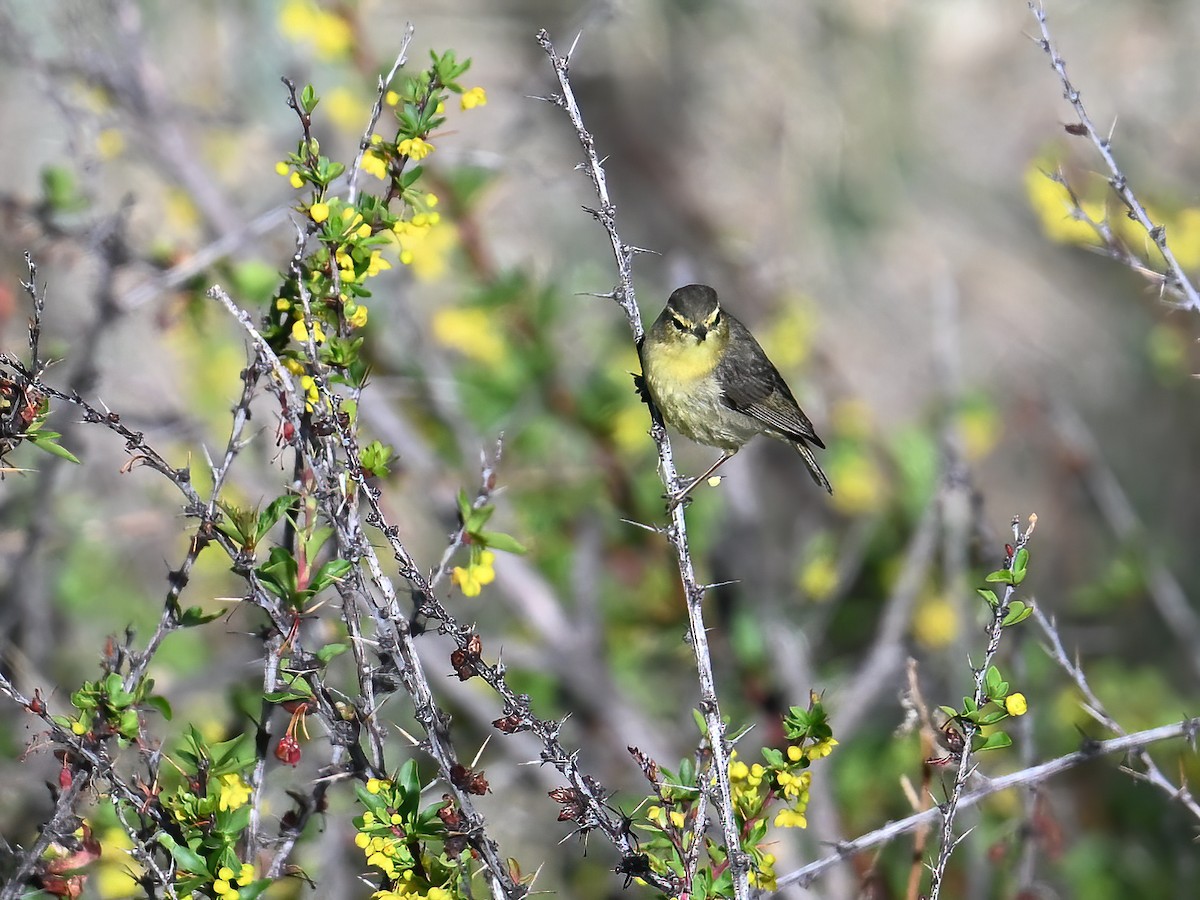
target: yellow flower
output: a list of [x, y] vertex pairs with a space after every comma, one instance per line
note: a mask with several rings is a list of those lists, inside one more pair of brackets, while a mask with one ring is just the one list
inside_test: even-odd
[[439, 197], [433, 193], [428, 193], [425, 197], [425, 203], [427, 207], [432, 208], [437, 206], [439, 202]]
[[386, 105], [393, 107], [397, 105], [400, 99], [399, 94], [395, 91], [389, 89], [386, 93], [384, 98]]
[[310, 412], [313, 410], [319, 398], [319, 390], [314, 379], [308, 375], [303, 375], [300, 380], [301, 389], [304, 391], [306, 403], [306, 410]]
[[833, 457], [827, 467], [832, 481], [839, 486], [834, 495], [833, 504], [839, 511], [852, 515], [869, 513], [878, 510], [886, 500], [886, 483], [882, 472], [877, 464], [866, 452], [861, 450], [839, 454]]
[[358, 832], [355, 837], [355, 845], [361, 849], [365, 849], [368, 845], [370, 841], [370, 837], [366, 834], [362, 832]]
[[[298, 319], [293, 325], [291, 331], [292, 338], [299, 343], [305, 343], [308, 339], [308, 332], [303, 319]], [[314, 342], [318, 344], [322, 343], [326, 340], [326, 336], [319, 321], [313, 320], [313, 334]]]
[[304, 364], [294, 358], [290, 358], [283, 359], [283, 366], [294, 375], [299, 376], [303, 375], [305, 371]]
[[507, 355], [507, 347], [492, 318], [487, 311], [480, 308], [450, 308], [438, 310], [434, 315], [431, 322], [433, 335], [437, 342], [461, 353], [465, 356], [484, 365], [493, 366], [500, 364]]
[[328, 219], [330, 211], [327, 203], [321, 202], [316, 202], [311, 205], [309, 209], [310, 215], [314, 222], [319, 224], [324, 222]]
[[237, 772], [220, 776], [218, 780], [220, 788], [218, 806], [221, 811], [238, 809], [248, 801], [251, 795], [251, 789]]
[[297, 172], [292, 172], [289, 179], [289, 182], [293, 188], [298, 189], [303, 187], [304, 182], [302, 176]]
[[278, 161], [275, 165], [275, 171], [281, 176], [288, 176], [290, 169], [287, 163], [283, 161]]
[[96, 148], [102, 160], [110, 160], [120, 155], [125, 147], [125, 139], [120, 130], [113, 128], [107, 128], [98, 133], [96, 139]]
[[1007, 712], [1014, 717], [1024, 715], [1028, 709], [1026, 699], [1022, 693], [1016, 692], [1007, 696], [1004, 701], [1004, 705]]
[[312, 44], [318, 57], [324, 60], [336, 59], [345, 55], [353, 45], [354, 35], [350, 24], [339, 15], [323, 10], [309, 0], [287, 0], [280, 11], [280, 28], [285, 37], [296, 42], [303, 41]]
[[920, 601], [914, 614], [912, 629], [914, 635], [921, 644], [931, 648], [938, 648], [946, 646], [954, 640], [959, 631], [959, 618], [957, 606], [944, 595], [936, 595]]
[[835, 560], [828, 555], [820, 554], [806, 564], [800, 574], [799, 585], [806, 595], [816, 601], [824, 600], [830, 596], [838, 586], [839, 576]]
[[671, 812], [669, 817], [672, 825], [677, 829], [682, 829], [685, 824], [685, 816], [683, 812], [677, 810]]
[[372, 233], [372, 226], [366, 223], [362, 223], [355, 231], [355, 236], [361, 239], [369, 237]]
[[425, 158], [435, 149], [433, 145], [418, 137], [406, 139], [400, 142], [397, 149], [399, 153], [410, 158], [414, 161], [419, 161]]
[[386, 160], [382, 157], [373, 151], [368, 151], [364, 153], [361, 168], [366, 172], [382, 180], [386, 179], [388, 169]]
[[347, 321], [352, 328], [361, 328], [367, 323], [368, 317], [368, 308], [363, 305], [356, 305], [352, 313], [348, 314]]
[[366, 276], [371, 277], [377, 275], [379, 272], [391, 269], [391, 263], [382, 257], [382, 252], [378, 250], [372, 252], [368, 265]]
[[794, 809], [783, 809], [777, 815], [774, 821], [776, 827], [790, 827], [807, 828], [807, 821], [805, 815], [801, 812]]
[[789, 745], [787, 749], [787, 756], [790, 762], [799, 762], [804, 756], [802, 748], [796, 745]]
[[[810, 748], [808, 754], [810, 760], [822, 758], [829, 755], [832, 751], [833, 747], [838, 745], [839, 742], [833, 738], [828, 738], [819, 742]], [[806, 772], [804, 774], [811, 780], [811, 773]]]
[[486, 105], [487, 99], [485, 90], [481, 87], [477, 86], [465, 92], [461, 97], [460, 104], [462, 110], [469, 110], [477, 107]]
[[335, 125], [347, 133], [361, 132], [361, 120], [366, 117], [363, 105], [353, 92], [343, 86], [330, 90], [323, 100], [322, 108]]

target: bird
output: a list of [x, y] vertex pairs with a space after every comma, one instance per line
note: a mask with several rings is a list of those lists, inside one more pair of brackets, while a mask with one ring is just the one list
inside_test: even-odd
[[724, 451], [715, 463], [671, 498], [671, 508], [679, 504], [701, 480], [707, 479], [753, 437], [762, 433], [790, 444], [803, 460], [814, 482], [832, 495], [833, 489], [811, 448], [826, 449], [812, 423], [800, 407], [783, 378], [747, 327], [721, 307], [716, 289], [704, 284], [689, 284], [676, 289], [638, 347], [643, 373], [637, 383], [640, 391], [660, 413], [664, 422], [691, 440]]

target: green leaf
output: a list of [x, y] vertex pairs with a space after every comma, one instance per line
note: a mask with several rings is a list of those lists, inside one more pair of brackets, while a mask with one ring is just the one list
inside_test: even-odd
[[181, 613], [178, 619], [178, 624], [182, 627], [192, 627], [204, 624], [221, 617], [225, 612], [219, 611], [212, 613], [204, 613], [200, 606], [192, 606]]
[[1032, 614], [1032, 607], [1019, 600], [1013, 600], [1009, 605], [1007, 614], [1002, 622], [1002, 626], [1006, 627], [1017, 624], [1023, 621]]
[[708, 736], [708, 726], [704, 716], [698, 709], [693, 708], [692, 713], [694, 721], [701, 736]]
[[990, 712], [981, 714], [976, 718], [976, 722], [982, 726], [992, 725], [1002, 720], [1009, 715], [1004, 709], [998, 709]]
[[996, 594], [992, 591], [988, 589], [981, 589], [977, 588], [976, 593], [993, 608], [997, 607], [999, 604], [999, 600]]
[[181, 869], [194, 873], [203, 873], [207, 871], [207, 863], [203, 858], [187, 847], [179, 844], [173, 839], [169, 833], [161, 830], [155, 833], [155, 838], [171, 855]]
[[50, 454], [76, 464], [80, 464], [80, 460], [69, 451], [54, 442], [53, 438], [61, 436], [53, 433], [40, 432], [42, 433], [31, 433], [27, 435], [29, 441], [38, 448]]
[[972, 713], [977, 711], [977, 705], [972, 697], [963, 697], [963, 709], [965, 712]]
[[498, 532], [480, 532], [475, 535], [489, 548], [519, 555], [527, 553], [527, 548], [510, 535]]
[[1001, 675], [997, 667], [993, 665], [990, 666], [985, 674], [985, 684], [987, 695], [990, 697], [994, 696], [995, 688], [1001, 683], [1002, 679]]
[[291, 495], [285, 494], [275, 499], [264, 509], [258, 515], [255, 527], [255, 545], [263, 538], [279, 520], [288, 509], [297, 499]]
[[956, 718], [960, 715], [959, 710], [952, 707], [944, 705], [940, 705], [938, 708], [951, 718]]
[[980, 752], [988, 750], [996, 750], [1006, 748], [1012, 745], [1012, 740], [1006, 733], [997, 731], [985, 738], [974, 747], [975, 751]]
[[349, 648], [346, 644], [336, 643], [332, 643], [323, 646], [317, 650], [316, 655], [321, 662], [327, 664], [330, 660], [344, 652]]
[[1025, 578], [1029, 555], [1028, 550], [1022, 546], [1016, 553], [1013, 559], [1011, 566], [1015, 581], [1018, 585]]
[[308, 84], [302, 89], [300, 99], [300, 105], [303, 112], [307, 114], [311, 114], [319, 102], [319, 98], [316, 94], [312, 85]]
[[162, 696], [156, 695], [145, 698], [145, 705], [158, 711], [166, 720], [170, 721], [173, 716], [173, 710], [168, 700]]
[[986, 582], [1012, 584], [1014, 583], [1014, 577], [1012, 572], [1004, 569], [989, 573], [985, 579]]
[[309, 589], [313, 594], [345, 577], [353, 568], [353, 563], [344, 559], [334, 559], [322, 565], [315, 574], [310, 582]]

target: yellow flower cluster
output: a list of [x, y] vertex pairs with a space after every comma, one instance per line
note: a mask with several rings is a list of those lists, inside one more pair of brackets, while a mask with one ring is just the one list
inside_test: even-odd
[[378, 891], [372, 894], [371, 900], [454, 900], [454, 895], [449, 891], [440, 887], [430, 887], [427, 892], [422, 893], [414, 885], [405, 884], [393, 889]]
[[655, 805], [649, 807], [646, 813], [647, 819], [662, 829], [667, 829], [668, 824], [676, 830], [682, 830], [687, 819], [682, 811], [673, 810], [668, 813], [663, 807]]
[[477, 86], [464, 92], [461, 98], [460, 103], [462, 110], [470, 110], [487, 104], [487, 98], [485, 90], [481, 87]]
[[767, 772], [764, 766], [758, 763], [748, 765], [737, 758], [736, 750], [731, 753], [729, 768], [729, 775], [734, 806], [747, 817], [753, 816], [760, 809], [765, 796], [765, 792], [769, 785], [764, 783]]
[[[355, 838], [355, 843], [364, 853], [367, 864], [381, 871], [390, 879], [400, 878], [400, 871], [397, 866], [396, 859], [399, 854], [396, 839], [389, 839], [379, 834], [371, 835], [360, 831]], [[369, 811], [364, 814], [364, 826], [374, 824], [374, 815]]]
[[453, 349], [469, 359], [490, 367], [498, 366], [507, 356], [507, 346], [497, 324], [487, 310], [477, 307], [464, 308], [443, 308], [434, 313], [431, 323], [434, 339], [443, 346]]
[[482, 587], [493, 582], [495, 575], [493, 566], [495, 557], [494, 553], [485, 549], [478, 554], [478, 560], [473, 559], [466, 568], [460, 567], [454, 567], [451, 574], [451, 581], [460, 588], [464, 596], [471, 597], [477, 596], [481, 593]]
[[417, 201], [416, 210], [410, 219], [397, 221], [392, 230], [399, 249], [400, 262], [411, 267], [419, 280], [426, 281], [437, 280], [447, 269], [447, 256], [457, 243], [457, 230], [451, 225], [442, 223], [441, 215], [433, 209], [439, 203], [437, 195], [430, 193]]
[[418, 162], [426, 157], [436, 148], [431, 144], [419, 137], [405, 138], [397, 144], [397, 149], [400, 154]]
[[213, 883], [213, 889], [216, 896], [220, 900], [236, 900], [239, 896], [239, 885], [243, 886], [248, 885], [254, 881], [254, 868], [252, 864], [244, 863], [236, 874], [231, 867], [223, 866], [217, 871], [217, 878]]
[[238, 773], [222, 775], [218, 777], [219, 793], [218, 808], [222, 811], [238, 809], [248, 801], [251, 795], [250, 788]]
[[354, 39], [353, 29], [347, 20], [335, 13], [325, 10], [310, 0], [286, 0], [280, 10], [280, 29], [284, 36], [294, 42], [305, 42], [312, 45], [317, 56], [323, 60], [334, 60], [345, 56], [353, 45]]

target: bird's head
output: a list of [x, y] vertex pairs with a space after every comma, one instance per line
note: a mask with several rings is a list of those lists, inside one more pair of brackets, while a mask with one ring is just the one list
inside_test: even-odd
[[720, 308], [716, 291], [707, 285], [692, 284], [676, 289], [671, 295], [661, 317], [668, 326], [665, 330], [664, 338], [675, 343], [682, 342], [701, 344], [707, 341], [722, 346], [728, 336], [728, 324]]

